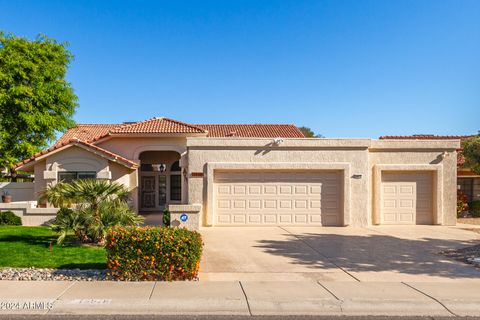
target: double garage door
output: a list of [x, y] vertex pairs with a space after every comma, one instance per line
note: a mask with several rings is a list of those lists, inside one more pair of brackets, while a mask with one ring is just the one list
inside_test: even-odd
[[382, 216], [381, 221], [382, 224], [433, 224], [433, 177], [431, 173], [427, 172], [383, 172], [382, 177], [381, 212]]
[[337, 226], [342, 225], [342, 180], [340, 171], [301, 171], [297, 172], [285, 171], [231, 171], [221, 172], [216, 171], [214, 181], [215, 225], [233, 225], [237, 226], [244, 225], [320, 225]]

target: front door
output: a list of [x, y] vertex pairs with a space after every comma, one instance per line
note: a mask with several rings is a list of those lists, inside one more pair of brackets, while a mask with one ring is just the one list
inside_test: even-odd
[[167, 197], [167, 186], [166, 184], [167, 180], [165, 174], [157, 173], [153, 173], [141, 176], [140, 195], [140, 210], [145, 211], [153, 211], [162, 210], [165, 208]]

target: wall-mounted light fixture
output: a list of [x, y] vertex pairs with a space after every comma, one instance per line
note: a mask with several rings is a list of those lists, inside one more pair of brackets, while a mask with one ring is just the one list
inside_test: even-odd
[[152, 164], [152, 167], [153, 171], [158, 172], [162, 172], [162, 173], [166, 171], [166, 164]]
[[273, 144], [278, 145], [284, 142], [283, 138], [276, 138], [273, 140]]
[[360, 174], [355, 174], [351, 176], [351, 178], [356, 179], [361, 179], [362, 177], [362, 175]]

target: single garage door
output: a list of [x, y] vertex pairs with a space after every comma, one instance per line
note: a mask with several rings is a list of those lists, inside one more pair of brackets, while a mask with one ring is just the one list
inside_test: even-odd
[[322, 225], [335, 226], [342, 225], [341, 190], [341, 175], [339, 171], [305, 172], [252, 171], [250, 172], [230, 171], [228, 172], [215, 172], [214, 200], [215, 204], [215, 225], [230, 225], [234, 226], [249, 225]]
[[384, 172], [382, 175], [382, 218], [383, 224], [433, 224], [433, 176], [431, 173], [419, 172]]

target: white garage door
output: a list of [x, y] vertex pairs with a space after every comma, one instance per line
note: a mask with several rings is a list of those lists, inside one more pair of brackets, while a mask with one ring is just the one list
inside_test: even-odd
[[215, 172], [215, 204], [214, 213], [215, 225], [274, 225], [311, 224], [332, 226], [337, 225], [342, 225], [341, 202], [342, 193], [341, 188], [340, 172], [336, 171], [308, 172], [249, 172]]
[[406, 173], [392, 172], [384, 172], [382, 175], [382, 217], [383, 224], [433, 224], [433, 177], [431, 173], [415, 172]]

